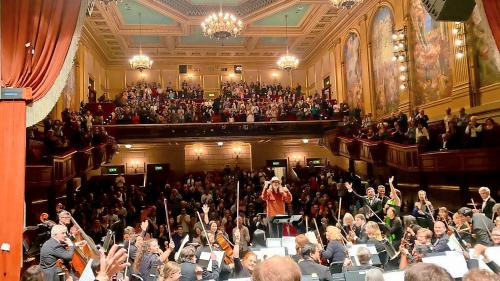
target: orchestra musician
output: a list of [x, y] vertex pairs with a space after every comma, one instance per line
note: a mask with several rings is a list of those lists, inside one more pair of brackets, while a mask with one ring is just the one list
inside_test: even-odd
[[67, 236], [72, 240], [74, 239], [78, 231], [78, 230], [75, 225], [70, 227], [71, 223], [71, 215], [68, 211], [64, 210], [63, 210], [59, 212], [58, 216], [59, 224], [64, 226], [68, 228], [66, 229], [69, 229], [70, 233], [67, 233]]
[[393, 176], [389, 178], [389, 185], [391, 190], [389, 195], [390, 199], [385, 203], [384, 208], [385, 213], [388, 207], [393, 207], [395, 210], [398, 217], [400, 214], [400, 209], [402, 204], [401, 199], [401, 194], [400, 190], [396, 189], [393, 184], [394, 178], [394, 176]]
[[212, 279], [214, 280], [218, 280], [219, 274], [218, 266], [216, 260], [216, 255], [213, 253], [211, 253], [210, 257], [212, 261], [212, 272], [203, 269], [196, 264], [197, 260], [195, 253], [195, 248], [192, 246], [187, 246], [182, 249], [180, 253], [181, 266], [181, 276], [180, 281], [188, 281], [199, 280], [198, 277], [200, 277], [204, 280], [208, 280]]
[[481, 207], [481, 212], [484, 213], [487, 218], [493, 219], [493, 207], [496, 203], [496, 202], [490, 195], [490, 189], [487, 187], [480, 187], [479, 189], [479, 193], [483, 201]]
[[381, 200], [375, 196], [375, 192], [373, 188], [369, 187], [366, 191], [366, 196], [362, 196], [358, 194], [354, 191], [352, 187], [352, 183], [345, 182], [345, 184], [348, 191], [351, 195], [359, 199], [363, 202], [363, 210], [362, 212], [365, 216], [367, 220], [373, 221], [378, 220], [377, 217], [381, 218], [383, 211], [383, 206]]
[[71, 261], [75, 247], [81, 246], [85, 244], [85, 240], [74, 244], [67, 236], [67, 227], [63, 225], [54, 225], [51, 230], [51, 238], [44, 243], [41, 249], [40, 256], [40, 265], [44, 274], [45, 281], [59, 281], [58, 274], [62, 273], [62, 270], [58, 267], [56, 265], [57, 260], [61, 259], [66, 263]]
[[434, 224], [435, 243], [433, 244], [434, 252], [441, 252], [450, 251], [450, 249], [448, 245], [449, 238], [447, 234], [447, 229], [445, 223], [441, 221], [437, 221]]
[[399, 248], [400, 243], [403, 236], [403, 226], [400, 218], [396, 216], [396, 211], [393, 207], [389, 207], [387, 210], [387, 215], [385, 218], [385, 226], [387, 230], [387, 238], [396, 249]]
[[333, 281], [333, 278], [328, 267], [320, 264], [321, 261], [320, 252], [317, 245], [312, 243], [307, 243], [301, 250], [301, 258], [298, 262], [299, 267], [302, 275], [312, 275], [313, 273], [317, 275], [320, 281]]
[[492, 221], [483, 214], [481, 213], [474, 213], [469, 207], [463, 207], [458, 210], [458, 212], [462, 220], [472, 225], [472, 232], [475, 236], [475, 240], [476, 244], [481, 244], [487, 246], [493, 245], [489, 236], [489, 232], [492, 230], [494, 225]]
[[428, 227], [432, 225], [432, 218], [434, 213], [434, 209], [431, 202], [427, 199], [426, 193], [424, 190], [420, 190], [419, 192], [418, 190], [418, 201], [414, 203], [414, 208], [412, 212], [412, 214], [417, 220], [422, 227]]
[[328, 259], [330, 263], [335, 262], [344, 262], [347, 257], [346, 250], [345, 246], [341, 242], [343, 238], [340, 229], [334, 226], [327, 226], [326, 237], [328, 241], [329, 241], [325, 250], [321, 252], [321, 256], [326, 259]]
[[355, 235], [353, 238], [353, 243], [361, 244], [365, 244], [368, 239], [368, 237], [366, 233], [366, 219], [364, 215], [362, 214], [358, 214], [356, 215], [355, 216]]
[[274, 177], [269, 181], [265, 181], [264, 186], [261, 197], [266, 202], [269, 236], [273, 238], [278, 238], [282, 236], [282, 229], [272, 222], [274, 216], [286, 214], [285, 209], [285, 203], [290, 203], [292, 200], [292, 195], [286, 186], [282, 186], [281, 181], [278, 177]]
[[139, 257], [140, 263], [139, 273], [143, 280], [156, 280], [158, 273], [158, 269], [168, 258], [171, 253], [175, 247], [174, 241], [170, 241], [169, 246], [164, 253], [162, 250], [161, 250], [156, 239], [150, 239], [145, 242], [149, 250], [141, 256], [143, 257]]
[[251, 252], [246, 252], [243, 256], [242, 261], [240, 258], [240, 249], [239, 244], [241, 241], [241, 232], [237, 229], [233, 232], [234, 238], [235, 246], [233, 250], [233, 257], [234, 267], [233, 278], [247, 278], [251, 277], [257, 263], [257, 257], [255, 253]]

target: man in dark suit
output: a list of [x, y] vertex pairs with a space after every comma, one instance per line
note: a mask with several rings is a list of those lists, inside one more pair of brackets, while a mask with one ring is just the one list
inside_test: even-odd
[[212, 270], [211, 272], [201, 268], [200, 266], [196, 264], [195, 248], [192, 246], [187, 246], [181, 250], [180, 256], [181, 262], [180, 266], [181, 268], [181, 276], [180, 281], [187, 281], [198, 280], [197, 275], [201, 275], [202, 280], [218, 280], [219, 276], [219, 270], [215, 254], [213, 253], [211, 254], [212, 266]]
[[[56, 281], [60, 280], [58, 274], [62, 272], [60, 268], [56, 267], [56, 261], [61, 259], [65, 262], [71, 261], [74, 250], [77, 245], [73, 244], [66, 234], [68, 229], [62, 225], [54, 225], [51, 230], [51, 238], [44, 243], [41, 249], [40, 254], [40, 265], [42, 269], [46, 281]], [[62, 244], [63, 242], [69, 245], [67, 250], [65, 247], [67, 246]]]
[[369, 187], [366, 191], [366, 196], [362, 196], [358, 194], [354, 191], [351, 183], [346, 182], [345, 185], [349, 193], [354, 197], [361, 200], [364, 206], [363, 209], [363, 213], [367, 220], [379, 222], [383, 216], [383, 208], [382, 201], [375, 196], [375, 192], [373, 188]]
[[350, 271], [354, 271], [369, 270], [375, 267], [370, 264], [372, 254], [371, 253], [369, 249], [365, 247], [359, 247], [356, 252], [356, 257], [359, 263], [359, 265], [344, 266], [343, 271], [345, 272]]
[[467, 223], [472, 223], [472, 231], [475, 236], [475, 243], [480, 244], [487, 246], [491, 246], [493, 244], [490, 238], [489, 232], [490, 233], [494, 226], [492, 220], [488, 218], [482, 213], [474, 213], [469, 207], [463, 207], [458, 210], [458, 212], [462, 220], [469, 222]]
[[319, 264], [320, 260], [320, 253], [318, 249], [316, 244], [308, 243], [302, 248], [301, 253], [302, 259], [298, 263], [300, 270], [302, 275], [311, 275], [314, 273], [317, 275], [320, 281], [333, 281], [332, 273], [331, 275], [329, 268], [323, 265]]
[[483, 201], [482, 204], [481, 208], [481, 212], [485, 214], [486, 217], [492, 219], [493, 211], [493, 207], [496, 203], [496, 202], [490, 195], [490, 189], [487, 187], [482, 187], [479, 189], [479, 193]]
[[390, 200], [390, 198], [385, 195], [386, 193], [386, 189], [384, 185], [379, 185], [377, 188], [377, 193], [376, 197], [382, 201], [382, 206], [384, 207], [388, 200]]
[[355, 232], [354, 243], [359, 244], [365, 244], [368, 240], [369, 239], [365, 229], [366, 223], [366, 219], [364, 215], [362, 214], [358, 214], [356, 215], [355, 216]]

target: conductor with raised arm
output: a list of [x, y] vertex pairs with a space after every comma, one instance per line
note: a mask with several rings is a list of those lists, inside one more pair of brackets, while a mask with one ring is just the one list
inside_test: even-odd
[[345, 185], [349, 193], [355, 197], [361, 200], [363, 204], [363, 213], [367, 220], [374, 221], [379, 221], [378, 217], [379, 218], [383, 216], [383, 209], [382, 200], [381, 200], [375, 196], [375, 192], [373, 188], [369, 187], [366, 191], [366, 196], [362, 196], [358, 194], [353, 190], [352, 183], [346, 182]]
[[281, 185], [281, 180], [277, 177], [273, 177], [270, 182], [268, 181], [265, 182], [261, 197], [266, 203], [267, 217], [268, 222], [269, 236], [273, 238], [278, 238], [282, 236], [282, 229], [277, 227], [276, 223], [272, 223], [273, 218], [277, 215], [285, 215], [285, 203], [290, 203], [292, 200], [292, 195], [287, 187]]

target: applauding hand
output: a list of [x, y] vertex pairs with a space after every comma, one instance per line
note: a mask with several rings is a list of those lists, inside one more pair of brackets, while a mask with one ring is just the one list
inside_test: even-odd
[[389, 179], [389, 183], [391, 183], [392, 184], [394, 180], [394, 176], [391, 176]]
[[205, 203], [202, 207], [203, 213], [208, 213], [209, 211], [209, 206], [206, 204]]
[[345, 182], [345, 187], [347, 188], [348, 192], [352, 192], [353, 191], [352, 184], [353, 183]]

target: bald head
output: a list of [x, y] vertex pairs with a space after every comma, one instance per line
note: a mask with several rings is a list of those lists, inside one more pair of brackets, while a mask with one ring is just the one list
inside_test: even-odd
[[270, 258], [265, 260], [261, 264], [257, 266], [252, 276], [254, 281], [301, 281], [301, 274], [299, 266], [289, 257], [274, 256]]

